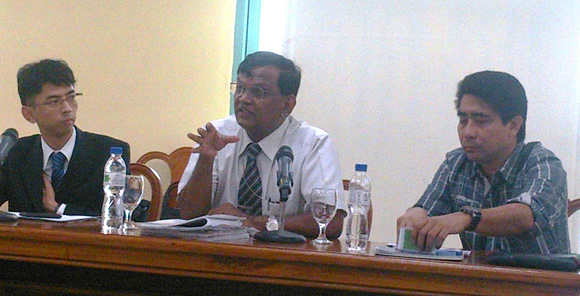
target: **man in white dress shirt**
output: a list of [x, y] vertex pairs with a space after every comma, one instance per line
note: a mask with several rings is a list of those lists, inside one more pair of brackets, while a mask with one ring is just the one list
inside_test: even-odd
[[[311, 216], [309, 196], [313, 188], [333, 188], [339, 191], [338, 212], [327, 227], [327, 236], [332, 239], [340, 236], [347, 206], [343, 200], [342, 178], [337, 152], [328, 134], [322, 130], [289, 116], [295, 106], [301, 77], [300, 70], [292, 61], [280, 55], [268, 52], [257, 52], [248, 56], [239, 66], [237, 82], [232, 83], [235, 105], [235, 115], [208, 123], [197, 131], [199, 135], [187, 134], [198, 145], [194, 149], [179, 185], [178, 204], [182, 218], [188, 219], [208, 214], [226, 214], [247, 217], [246, 225], [264, 231], [269, 216], [275, 215], [279, 209], [279, 194], [276, 174], [278, 170], [275, 156], [280, 147], [286, 145], [292, 149], [294, 157], [292, 166], [293, 186], [285, 208], [284, 229], [311, 237], [318, 236], [319, 226]], [[252, 166], [257, 166], [259, 176], [258, 187], [243, 187], [247, 177], [246, 172]], [[245, 191], [255, 199], [253, 205], [247, 206], [243, 196]], [[257, 146], [256, 156], [250, 156], [249, 146]]]

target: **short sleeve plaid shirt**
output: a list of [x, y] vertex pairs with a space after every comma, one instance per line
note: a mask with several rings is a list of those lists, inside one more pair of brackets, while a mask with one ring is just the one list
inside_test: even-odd
[[534, 215], [535, 225], [531, 231], [510, 237], [489, 237], [466, 231], [459, 233], [464, 249], [492, 251], [497, 250], [510, 253], [563, 254], [570, 254], [570, 248], [567, 217], [567, 187], [566, 174], [559, 159], [549, 150], [540, 145], [536, 145], [520, 171], [516, 173], [515, 163], [524, 146], [521, 141], [505, 164], [492, 178], [491, 185], [478, 165], [469, 160], [461, 148], [449, 152], [423, 195], [414, 206], [426, 209], [429, 216], [439, 216], [459, 211], [463, 205], [467, 205], [482, 209], [496, 207], [514, 202], [523, 203], [529, 205]]

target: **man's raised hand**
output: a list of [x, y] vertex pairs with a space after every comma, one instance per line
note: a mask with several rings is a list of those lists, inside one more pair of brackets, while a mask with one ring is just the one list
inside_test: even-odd
[[190, 133], [188, 135], [189, 138], [199, 144], [199, 146], [193, 148], [192, 152], [207, 156], [214, 157], [216, 156], [218, 151], [219, 151], [229, 143], [234, 143], [240, 140], [238, 136], [229, 136], [223, 135], [217, 131], [211, 122], [206, 124], [206, 129], [198, 128], [198, 135]]

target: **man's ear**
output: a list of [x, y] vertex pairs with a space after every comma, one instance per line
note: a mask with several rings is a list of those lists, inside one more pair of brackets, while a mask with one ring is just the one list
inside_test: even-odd
[[34, 124], [36, 121], [34, 114], [32, 110], [32, 107], [26, 106], [22, 106], [21, 108], [21, 112], [24, 118], [29, 122]]
[[520, 115], [516, 115], [516, 116], [512, 118], [508, 124], [510, 128], [510, 135], [514, 137], [516, 137], [523, 124], [523, 119]]
[[296, 104], [296, 96], [292, 94], [286, 96], [285, 101], [284, 110], [286, 117], [290, 115], [294, 108]]

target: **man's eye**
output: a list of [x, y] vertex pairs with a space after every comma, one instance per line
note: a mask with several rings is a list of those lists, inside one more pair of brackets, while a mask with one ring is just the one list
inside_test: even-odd
[[52, 100], [48, 102], [48, 105], [53, 106], [55, 106], [59, 104], [59, 100], [55, 100], [57, 99], [53, 100]]
[[264, 94], [264, 90], [260, 88], [255, 87], [250, 89], [251, 94], [255, 97], [262, 97]]

